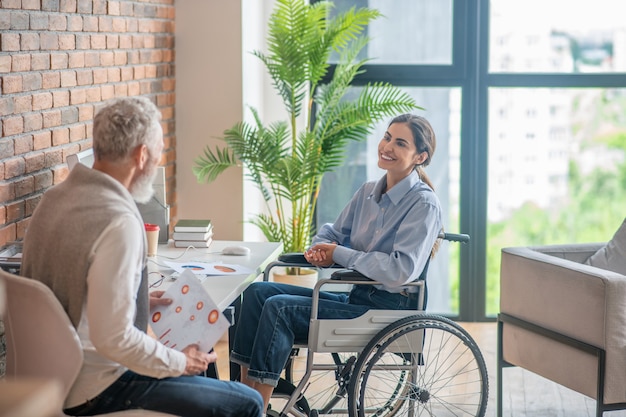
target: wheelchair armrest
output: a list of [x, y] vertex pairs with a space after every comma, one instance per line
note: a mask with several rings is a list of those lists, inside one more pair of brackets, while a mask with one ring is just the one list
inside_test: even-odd
[[303, 253], [299, 253], [297, 252], [295, 253], [286, 253], [282, 254], [278, 257], [278, 261], [286, 263], [295, 264], [311, 265], [305, 258]]
[[347, 269], [342, 269], [331, 274], [330, 280], [349, 281], [373, 281], [373, 280], [365, 276], [361, 273], [355, 270]]

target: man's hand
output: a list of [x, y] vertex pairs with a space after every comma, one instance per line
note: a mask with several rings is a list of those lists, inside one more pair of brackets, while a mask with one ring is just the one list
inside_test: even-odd
[[210, 363], [214, 363], [217, 359], [217, 355], [215, 352], [209, 353], [202, 352], [198, 350], [198, 345], [194, 344], [188, 346], [182, 350], [186, 357], [186, 365], [184, 375], [197, 375], [205, 371]]
[[333, 253], [338, 244], [332, 243], [320, 243], [315, 245], [308, 250], [304, 253], [305, 259], [310, 263], [318, 267], [329, 267], [334, 263], [333, 258]]
[[160, 305], [169, 305], [174, 301], [170, 298], [161, 298], [164, 293], [164, 291], [154, 291], [150, 292], [149, 297], [149, 303], [150, 309]]

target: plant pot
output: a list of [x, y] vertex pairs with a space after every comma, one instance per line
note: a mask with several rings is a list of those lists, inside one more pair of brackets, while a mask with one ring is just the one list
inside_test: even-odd
[[273, 268], [271, 280], [274, 282], [313, 288], [317, 282], [318, 278], [318, 271], [315, 269], [301, 268], [291, 270], [295, 271], [299, 271], [299, 274], [286, 274], [286, 268]]

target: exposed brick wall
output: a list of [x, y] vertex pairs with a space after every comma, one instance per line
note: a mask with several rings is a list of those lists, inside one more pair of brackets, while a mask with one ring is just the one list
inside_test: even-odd
[[0, 246], [23, 237], [31, 214], [46, 189], [64, 180], [69, 172], [66, 163], [67, 156], [91, 147], [92, 119], [101, 102], [114, 97], [143, 95], [152, 99], [162, 111], [165, 148], [162, 163], [166, 168], [168, 199], [175, 218], [175, 126], [174, 25], [175, 15], [174, 0], [115, 1], [101, 0], [0, 0]]

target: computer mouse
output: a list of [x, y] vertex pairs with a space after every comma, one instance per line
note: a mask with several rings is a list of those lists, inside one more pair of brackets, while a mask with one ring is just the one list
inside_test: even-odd
[[251, 250], [247, 247], [241, 246], [227, 246], [222, 249], [222, 255], [231, 255], [242, 256], [249, 255]]

